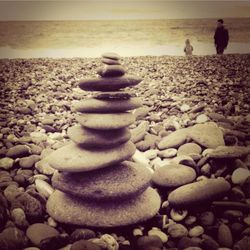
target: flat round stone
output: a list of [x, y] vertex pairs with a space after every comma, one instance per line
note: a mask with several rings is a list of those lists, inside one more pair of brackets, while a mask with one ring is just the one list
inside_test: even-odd
[[72, 172], [80, 172], [89, 171], [106, 167], [120, 162], [128, 159], [134, 154], [136, 149], [134, 144], [129, 141], [113, 148], [91, 149], [86, 149], [82, 148], [75, 143], [71, 143], [58, 149], [53, 152], [46, 158], [51, 166], [56, 169], [61, 171]]
[[120, 65], [120, 64], [119, 60], [115, 60], [107, 58], [103, 58], [101, 59], [102, 63], [103, 63], [107, 65]]
[[99, 100], [94, 98], [88, 99], [82, 101], [74, 102], [72, 108], [79, 112], [88, 113], [109, 113], [122, 112], [130, 110], [135, 109], [142, 106], [142, 102], [141, 102], [140, 98], [134, 97], [136, 98], [131, 98], [127, 100]]
[[123, 76], [125, 74], [125, 70], [122, 66], [118, 65], [107, 65], [103, 67], [98, 69], [97, 72], [101, 77], [112, 77]]
[[118, 53], [110, 52], [106, 52], [101, 55], [103, 58], [106, 58], [114, 60], [119, 60], [121, 58], [120, 55], [116, 54]]
[[119, 91], [115, 92], [116, 91], [112, 92], [99, 92], [93, 95], [92, 97], [96, 99], [105, 100], [127, 100], [133, 97], [137, 97], [136, 96], [134, 93], [128, 92]]
[[113, 147], [117, 145], [119, 145], [126, 142], [131, 138], [131, 134], [129, 129], [127, 128], [118, 129], [114, 130], [100, 130], [85, 128], [79, 125], [75, 125], [77, 126], [70, 127], [67, 132], [68, 135], [71, 140], [83, 147]]
[[152, 175], [151, 171], [147, 168], [134, 162], [125, 161], [121, 163], [113, 166], [104, 168], [89, 172], [81, 173], [70, 173], [62, 172], [60, 173], [56, 171], [52, 178], [52, 185], [57, 189], [65, 193], [80, 197], [85, 199], [92, 200], [101, 200], [122, 199], [126, 199], [130, 197], [133, 197], [143, 192], [149, 186]]
[[178, 187], [185, 184], [189, 183], [195, 180], [196, 176], [196, 173], [194, 169], [190, 167], [185, 166], [185, 165], [178, 164], [172, 163], [174, 164], [165, 165], [161, 167], [156, 169], [153, 176], [153, 182], [158, 185], [164, 187]]
[[222, 197], [230, 190], [230, 184], [223, 178], [219, 178], [215, 179], [208, 179], [184, 185], [176, 189], [168, 195], [168, 200], [171, 206], [175, 207], [184, 208], [188, 206], [190, 206], [204, 203], [209, 202]]
[[93, 129], [108, 130], [116, 129], [120, 129], [128, 126], [135, 122], [135, 117], [132, 113], [126, 112], [122, 113], [112, 113], [108, 114], [96, 113], [83, 113], [80, 115], [76, 117], [76, 119], [82, 126]]
[[125, 75], [127, 76], [115, 77], [96, 78], [94, 79], [85, 79], [79, 82], [79, 87], [84, 90], [91, 91], [116, 91], [123, 88], [134, 86], [141, 82], [142, 80], [141, 78], [134, 76], [130, 76]]
[[103, 202], [85, 201], [69, 195], [57, 190], [49, 197], [47, 204], [47, 210], [51, 217], [62, 223], [95, 227], [113, 227], [129, 225], [148, 220], [156, 215], [160, 207], [161, 201], [157, 192], [153, 188], [148, 188], [146, 191], [132, 199], [125, 199], [118, 202]]

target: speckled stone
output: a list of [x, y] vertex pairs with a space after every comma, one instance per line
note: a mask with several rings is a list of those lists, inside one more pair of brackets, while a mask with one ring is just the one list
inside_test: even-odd
[[71, 140], [78, 144], [81, 144], [81, 146], [86, 147], [113, 147], [117, 145], [119, 145], [126, 142], [131, 138], [131, 134], [129, 129], [127, 128], [118, 129], [114, 130], [98, 130], [86, 128], [82, 127], [84, 126], [77, 125], [76, 126], [70, 127], [67, 132], [68, 135]]
[[109, 167], [103, 169], [99, 169], [95, 171], [83, 173], [60, 173], [56, 172], [52, 178], [52, 185], [57, 189], [69, 194], [91, 200], [101, 200], [122, 199], [126, 199], [137, 195], [144, 191], [150, 184], [151, 176], [152, 176], [151, 171], [146, 168], [145, 167], [135, 163], [127, 161], [122, 162], [122, 163]]
[[149, 188], [144, 192], [135, 198], [123, 200], [118, 203], [110, 202], [89, 202], [74, 198], [57, 190], [50, 197], [47, 203], [47, 210], [51, 217], [60, 222], [65, 223], [97, 227], [108, 227], [123, 226], [133, 224], [150, 219], [151, 218], [156, 215], [160, 207], [161, 200], [157, 192], [153, 188]]
[[108, 113], [104, 114], [100, 113], [83, 113], [75, 118], [82, 126], [92, 129], [106, 130], [119, 129], [126, 127], [130, 125], [135, 122], [135, 117], [132, 113], [126, 112], [122, 113]]
[[80, 172], [93, 170], [109, 166], [125, 160], [130, 158], [134, 154], [136, 149], [133, 143], [129, 142], [120, 145], [112, 148], [98, 149], [84, 149], [78, 146], [74, 143], [70, 143], [65, 146], [60, 148], [52, 153], [46, 158], [51, 166], [56, 169], [61, 171], [72, 172]]

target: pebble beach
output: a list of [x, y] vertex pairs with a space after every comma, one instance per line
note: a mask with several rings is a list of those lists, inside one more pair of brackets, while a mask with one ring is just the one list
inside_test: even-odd
[[[73, 103], [90, 98], [93, 93], [79, 88], [79, 81], [88, 78], [98, 78], [97, 71], [102, 65], [101, 58], [72, 58], [0, 59], [1, 106], [0, 125], [0, 250], [48, 250], [53, 249], [74, 250], [78, 249], [115, 250], [121, 249], [148, 250], [172, 249], [181, 250], [244, 250], [250, 248], [250, 88], [250, 54], [229, 54], [220, 56], [215, 55], [203, 56], [157, 56], [123, 57], [119, 60], [126, 73], [142, 79], [140, 83], [126, 90], [135, 98], [141, 98], [143, 107], [136, 102], [125, 105], [134, 105], [133, 114], [136, 120], [127, 126], [131, 135], [130, 141], [135, 145], [135, 153], [128, 159], [134, 164], [142, 165], [141, 173], [135, 173], [138, 178], [133, 185], [139, 198], [134, 200], [135, 218], [152, 208], [144, 206], [152, 199], [156, 203], [160, 200], [160, 207], [152, 218], [134, 223], [126, 223], [131, 214], [120, 203], [121, 211], [112, 210], [112, 218], [116, 221], [122, 221], [124, 226], [106, 227], [101, 224], [109, 214], [96, 213], [94, 204], [91, 220], [100, 221], [101, 227], [84, 226], [76, 225], [78, 221], [85, 220], [84, 210], [74, 218], [73, 223], [65, 220], [74, 216], [70, 209], [63, 211], [64, 215], [62, 220], [56, 220], [48, 211], [47, 202], [56, 189], [60, 188], [74, 193], [74, 183], [61, 187], [60, 178], [68, 181], [67, 176], [60, 176], [47, 160], [52, 153], [68, 144], [72, 138], [72, 127], [80, 123]], [[127, 189], [122, 183], [122, 179], [131, 178], [117, 170], [113, 187], [112, 179], [102, 185], [118, 193], [119, 199], [131, 195], [120, 193]], [[81, 187], [76, 193], [85, 192], [89, 197], [94, 196], [88, 188]], [[53, 160], [63, 165], [63, 155], [55, 154]], [[147, 195], [139, 191], [150, 185]], [[127, 131], [124, 131], [123, 141], [127, 138]], [[144, 182], [139, 184], [142, 175]], [[99, 200], [100, 194], [94, 193]], [[55, 202], [58, 207], [62, 204]]]

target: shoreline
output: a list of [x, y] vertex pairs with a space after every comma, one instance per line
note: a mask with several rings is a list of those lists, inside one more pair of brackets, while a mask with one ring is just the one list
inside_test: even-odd
[[[73, 57], [82, 58], [96, 58], [105, 51], [112, 51], [117, 53], [124, 57], [152, 56], [185, 56], [183, 51], [184, 45], [180, 43], [164, 45], [152, 45], [145, 43], [139, 46], [138, 44], [127, 46], [120, 45], [118, 46], [104, 46], [88, 48], [57, 48], [59, 49], [49, 48], [19, 49], [15, 49], [8, 47], [0, 47], [0, 58], [5, 59], [10, 59], [21, 58], [25, 59], [34, 58], [75, 58]], [[207, 43], [194, 41], [192, 44], [194, 48], [193, 56], [200, 56], [215, 55], [216, 52], [213, 43]], [[228, 47], [224, 52], [224, 54], [250, 54], [250, 43], [230, 43]], [[78, 56], [83, 55], [85, 56]]]

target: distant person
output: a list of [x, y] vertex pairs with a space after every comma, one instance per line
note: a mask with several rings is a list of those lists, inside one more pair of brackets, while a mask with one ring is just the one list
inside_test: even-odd
[[193, 51], [193, 47], [190, 43], [190, 41], [188, 38], [185, 42], [185, 46], [184, 51], [186, 55], [186, 56], [191, 55], [192, 55]]
[[226, 49], [228, 44], [229, 38], [228, 30], [224, 27], [224, 23], [223, 19], [218, 19], [217, 22], [217, 27], [215, 31], [214, 37], [214, 41], [217, 53], [218, 54], [223, 54], [224, 50]]

